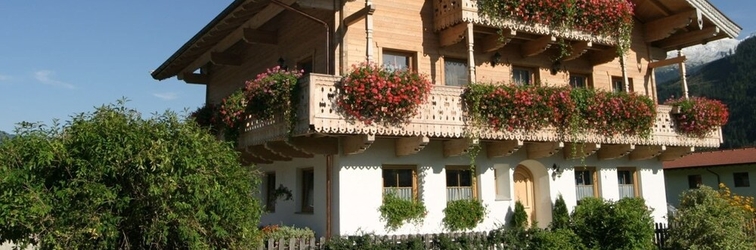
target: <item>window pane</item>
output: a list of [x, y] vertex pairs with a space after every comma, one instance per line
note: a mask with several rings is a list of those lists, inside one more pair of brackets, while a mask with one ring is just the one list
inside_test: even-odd
[[570, 78], [570, 86], [574, 88], [585, 88], [586, 86], [587, 79], [585, 76], [577, 75], [571, 75]]
[[383, 172], [383, 186], [386, 187], [397, 187], [398, 185], [394, 170], [392, 169], [385, 169], [381, 172]]
[[517, 85], [528, 85], [533, 82], [531, 82], [531, 74], [530, 70], [518, 68], [513, 68], [513, 77], [512, 81]]
[[698, 188], [698, 186], [702, 184], [702, 180], [700, 175], [690, 175], [688, 176], [689, 188], [691, 189]]
[[468, 74], [467, 63], [461, 60], [445, 59], [445, 84], [449, 86], [462, 86], [468, 84]]
[[621, 184], [633, 184], [632, 179], [631, 171], [627, 170], [622, 170], [617, 172], [618, 174], [618, 183]]
[[266, 209], [271, 212], [275, 211], [275, 204], [276, 200], [275, 193], [276, 186], [275, 179], [275, 173], [267, 173], [266, 178]]
[[459, 170], [460, 180], [459, 186], [472, 186], [472, 175], [470, 170]]
[[621, 92], [625, 92], [624, 80], [622, 78], [614, 77], [612, 79], [612, 87], [613, 91], [618, 93]]
[[576, 184], [579, 185], [592, 185], [591, 171], [589, 170], [578, 170], [580, 171], [575, 171], [575, 176]]
[[457, 170], [448, 170], [447, 168], [446, 173], [446, 183], [447, 187], [452, 187], [459, 186], [459, 181], [458, 177], [459, 175], [459, 171]]
[[412, 170], [408, 169], [402, 169], [400, 170], [394, 170], [397, 172], [398, 176], [399, 187], [412, 187], [412, 176]]
[[383, 57], [383, 66], [390, 71], [397, 70], [409, 69], [409, 57], [406, 55], [399, 54], [388, 52], [384, 52]]
[[749, 176], [747, 172], [738, 172], [740, 173], [735, 173], [733, 174], [735, 187], [750, 187], [750, 183]]
[[314, 196], [314, 170], [302, 170], [302, 211], [309, 212], [313, 212]]

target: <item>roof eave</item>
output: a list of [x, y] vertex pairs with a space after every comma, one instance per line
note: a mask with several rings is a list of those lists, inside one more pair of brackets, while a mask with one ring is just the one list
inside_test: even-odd
[[164, 74], [165, 70], [179, 57], [183, 54], [213, 28], [234, 11], [238, 7], [247, 0], [234, 0], [234, 1], [190, 39], [157, 68], [151, 74], [152, 78], [158, 80], [164, 80], [176, 76], [173, 74], [168, 75]]
[[742, 30], [742, 28], [725, 15], [718, 9], [707, 0], [686, 0], [690, 5], [697, 9], [712, 22], [722, 31], [730, 38], [736, 38]]

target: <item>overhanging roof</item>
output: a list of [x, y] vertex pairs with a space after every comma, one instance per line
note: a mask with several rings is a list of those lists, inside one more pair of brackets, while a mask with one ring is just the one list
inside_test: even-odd
[[[738, 36], [742, 29], [707, 0], [631, 0], [636, 5], [635, 14], [636, 18], [646, 25], [646, 41], [653, 46], [669, 51], [683, 48], [725, 38], [734, 38]], [[649, 30], [660, 31], [653, 35], [648, 34]]]
[[154, 79], [159, 80], [163, 80], [177, 75], [203, 54], [207, 52], [220, 42], [223, 38], [229, 35], [235, 31], [260, 10], [260, 5], [258, 1], [242, 0], [235, 0], [226, 8], [203, 28], [182, 46], [155, 70], [151, 74]]
[[756, 148], [749, 148], [712, 151], [695, 153], [685, 156], [673, 161], [668, 161], [663, 163], [663, 168], [666, 170], [671, 170], [693, 168], [727, 166], [752, 164], [756, 164]]

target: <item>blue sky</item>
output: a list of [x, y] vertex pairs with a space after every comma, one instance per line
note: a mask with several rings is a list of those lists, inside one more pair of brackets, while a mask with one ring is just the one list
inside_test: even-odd
[[[0, 54], [0, 130], [11, 132], [18, 122], [25, 121], [50, 123], [55, 118], [66, 120], [73, 114], [90, 111], [96, 106], [114, 102], [124, 96], [131, 101], [127, 105], [147, 114], [168, 110], [182, 111], [186, 108], [193, 110], [204, 102], [205, 86], [182, 83], [174, 78], [160, 82], [152, 79], [149, 72], [158, 66], [233, 0], [135, 0], [123, 1], [79, 0], [73, 1], [3, 0], [0, 5]], [[752, 0], [709, 0], [744, 28], [741, 37], [756, 32], [756, 2]]]

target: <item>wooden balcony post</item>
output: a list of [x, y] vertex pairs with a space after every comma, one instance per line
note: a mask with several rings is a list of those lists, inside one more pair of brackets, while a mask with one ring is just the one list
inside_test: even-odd
[[468, 67], [469, 71], [468, 78], [469, 76], [468, 82], [473, 84], [476, 80], [475, 69], [474, 46], [474, 38], [473, 33], [474, 35], [473, 28], [474, 28], [473, 23], [467, 23], [467, 33], [468, 57]]

